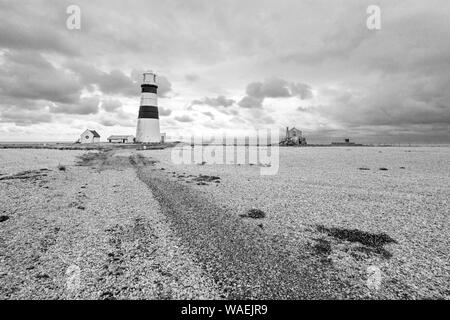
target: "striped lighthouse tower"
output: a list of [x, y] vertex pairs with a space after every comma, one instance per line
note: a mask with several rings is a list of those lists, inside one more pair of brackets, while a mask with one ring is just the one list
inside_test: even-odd
[[157, 100], [157, 91], [156, 74], [151, 71], [143, 73], [143, 82], [141, 86], [142, 90], [136, 135], [136, 142], [141, 143], [157, 143], [161, 142], [160, 128], [159, 123], [159, 116]]

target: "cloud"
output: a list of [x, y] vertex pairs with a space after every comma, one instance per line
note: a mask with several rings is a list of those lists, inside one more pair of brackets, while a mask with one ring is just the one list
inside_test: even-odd
[[203, 112], [203, 114], [209, 117], [213, 120], [215, 119], [214, 115], [210, 112]]
[[187, 115], [184, 115], [180, 116], [175, 117], [175, 120], [185, 123], [192, 122], [195, 120], [193, 118]]
[[[0, 47], [16, 50], [22, 50], [45, 52], [62, 54], [68, 56], [76, 56], [80, 55], [80, 45], [66, 34], [67, 29], [59, 27], [65, 22], [59, 19], [59, 17], [64, 18], [64, 8], [59, 5], [55, 6], [50, 6], [44, 2], [39, 1], [22, 3], [19, 7], [17, 4], [7, 3], [3, 1], [0, 5], [0, 35]], [[37, 10], [36, 6], [42, 9]]]
[[[140, 90], [138, 86], [132, 82], [131, 78], [123, 73], [121, 70], [113, 70], [109, 72], [101, 72], [97, 70], [97, 75], [90, 84], [94, 84], [98, 86], [101, 91], [105, 94], [122, 94], [128, 96], [135, 96], [139, 94]], [[84, 83], [89, 83], [88, 81]]]
[[306, 107], [300, 106], [298, 108], [297, 106], [297, 111], [302, 112], [306, 112], [304, 113], [311, 112], [311, 108], [310, 107]]
[[312, 92], [310, 86], [302, 83], [294, 83], [296, 82], [289, 83], [288, 81], [278, 78], [269, 78], [262, 82], [253, 82], [247, 85], [246, 92], [248, 96], [256, 98], [285, 98], [297, 96], [302, 99], [310, 99], [312, 96]]
[[313, 98], [313, 94], [310, 86], [306, 84], [300, 83], [292, 83], [291, 86], [291, 95], [294, 96], [298, 96], [301, 100], [305, 100]]
[[170, 116], [172, 112], [172, 110], [161, 107], [158, 108], [159, 114], [161, 116]]
[[255, 97], [249, 96], [245, 96], [245, 97], [241, 99], [241, 100], [238, 104], [240, 107], [249, 109], [256, 108], [262, 108], [262, 105], [264, 98]]
[[166, 77], [162, 76], [158, 76], [157, 78], [158, 90], [158, 96], [162, 97], [166, 97], [168, 93], [172, 90], [172, 85], [168, 79]]
[[191, 102], [191, 106], [194, 105], [207, 105], [213, 107], [228, 107], [232, 106], [235, 102], [235, 101], [231, 99], [227, 99], [225, 96], [221, 95], [216, 98], [205, 97], [201, 100], [195, 100]]
[[311, 87], [305, 84], [301, 83], [288, 82], [288, 81], [278, 78], [269, 78], [261, 82], [253, 82], [247, 85], [246, 90], [246, 96], [244, 96], [238, 104], [243, 108], [261, 108], [265, 98], [284, 98], [297, 97], [303, 100], [313, 98]]
[[261, 122], [264, 124], [275, 124], [276, 122], [273, 117], [269, 116], [265, 116], [261, 118]]
[[62, 103], [73, 103], [79, 99], [83, 86], [79, 83], [75, 77], [65, 70], [54, 66], [40, 54], [30, 52], [14, 51], [8, 51], [3, 55], [4, 62], [0, 70], [0, 95], [4, 97], [33, 100], [43, 100]]
[[291, 95], [288, 88], [288, 83], [284, 80], [277, 78], [270, 78], [262, 82], [258, 82], [250, 83], [247, 87], [246, 91], [248, 96], [258, 98], [267, 98], [265, 97], [273, 98], [277, 98], [290, 97]]
[[[97, 95], [100, 101], [116, 100], [139, 105], [141, 70], [147, 69], [160, 70], [159, 97], [170, 100], [170, 110], [160, 109], [160, 115], [169, 114], [171, 110], [184, 110], [201, 92], [206, 98], [196, 102], [216, 108], [215, 123], [223, 123], [224, 129], [236, 129], [236, 123], [230, 119], [237, 110], [244, 115], [258, 116], [260, 122], [268, 115], [278, 124], [297, 122], [321, 134], [331, 134], [333, 128], [354, 134], [377, 136], [390, 134], [394, 142], [405, 131], [411, 136], [450, 136], [448, 132], [450, 97], [448, 93], [450, 78], [447, 70], [450, 63], [450, 43], [447, 39], [450, 22], [445, 13], [450, 10], [450, 3], [440, 0], [431, 6], [420, 0], [411, 0], [406, 3], [380, 2], [383, 14], [382, 30], [373, 32], [365, 28], [367, 3], [355, 0], [334, 4], [324, 1], [288, 1], [276, 7], [265, 1], [248, 0], [244, 2], [232, 0], [220, 8], [207, 1], [180, 3], [176, 1], [162, 1], [147, 7], [143, 1], [121, 2], [76, 0], [82, 11], [82, 30], [68, 30], [65, 25], [67, 1], [34, 0], [22, 2], [0, 1], [0, 105], [1, 121], [27, 122], [19, 112], [30, 118], [29, 123], [41, 122], [50, 131], [52, 119], [84, 122], [88, 113], [94, 123], [121, 123], [120, 107], [108, 106], [97, 116], [94, 104], [83, 104], [81, 97]], [[174, 132], [182, 132], [187, 128], [204, 131], [204, 116], [197, 118], [189, 114], [199, 124], [176, 122], [171, 118], [161, 119], [162, 126], [169, 124]], [[220, 94], [226, 92], [236, 98], [244, 89], [243, 93], [232, 105], [228, 96], [220, 101]], [[71, 117], [43, 116], [52, 112], [68, 112]], [[309, 106], [295, 110], [299, 104], [294, 99], [307, 101]], [[277, 112], [273, 106], [283, 106], [283, 112]], [[271, 106], [262, 111], [267, 98]], [[150, 14], [153, 18], [150, 24], [147, 18]]]
[[136, 127], [136, 121], [131, 118], [113, 117], [102, 117], [99, 121], [100, 124], [107, 127], [119, 126], [124, 127]]
[[122, 107], [122, 105], [121, 101], [117, 100], [107, 100], [102, 102], [102, 108], [106, 111], [108, 112], [112, 112], [116, 111]]
[[398, 127], [421, 124], [428, 125], [450, 124], [450, 94], [442, 89], [450, 85], [450, 79], [430, 83], [428, 78], [415, 78], [415, 85], [406, 85], [411, 81], [405, 76], [387, 76], [384, 83], [379, 83], [376, 89], [353, 92], [328, 91], [329, 96], [329, 103], [306, 109], [319, 116], [349, 128], [367, 126], [378, 126], [381, 134], [385, 126]]
[[45, 111], [37, 113], [29, 110], [24, 110], [26, 111], [15, 109], [10, 109], [8, 110], [0, 111], [0, 122], [9, 123], [9, 122], [14, 123], [19, 126], [27, 126], [35, 124], [44, 123], [48, 123], [52, 122], [52, 115]]
[[[143, 71], [133, 70], [130, 75], [129, 75], [118, 69], [113, 69], [109, 71], [102, 71], [87, 63], [77, 60], [70, 60], [65, 63], [64, 66], [73, 72], [77, 76], [84, 87], [95, 86], [104, 94], [111, 95], [121, 95], [129, 97], [135, 97], [140, 95], [141, 90], [140, 86], [142, 81], [142, 75]], [[158, 89], [158, 96], [165, 97], [172, 90], [172, 86], [170, 82], [166, 77], [158, 75], [157, 79]]]
[[110, 95], [138, 96], [140, 92], [139, 84], [135, 83], [130, 77], [120, 70], [114, 69], [108, 72], [102, 71], [87, 63], [73, 60], [65, 62], [64, 66], [73, 72], [78, 78], [85, 88], [87, 87], [95, 85], [102, 93]]
[[99, 109], [99, 103], [100, 101], [98, 97], [88, 97], [86, 98], [82, 98], [78, 103], [72, 104], [57, 104], [51, 107], [50, 110], [53, 113], [59, 113], [70, 114], [83, 115], [94, 114], [98, 113]]
[[199, 80], [199, 76], [195, 74], [186, 74], [185, 77], [186, 80], [190, 82], [195, 82]]

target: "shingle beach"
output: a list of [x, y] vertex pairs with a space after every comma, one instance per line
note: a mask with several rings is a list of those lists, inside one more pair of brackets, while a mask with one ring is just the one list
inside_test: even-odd
[[[448, 208], [450, 173], [450, 149], [425, 147], [407, 148], [345, 148], [281, 148], [279, 174], [272, 176], [260, 176], [261, 164], [231, 165], [176, 165], [170, 160], [173, 149], [157, 150], [102, 150], [98, 151], [9, 149], [0, 150], [0, 187], [0, 298], [5, 299], [388, 299], [449, 299], [450, 267]], [[374, 285], [371, 281], [373, 271], [380, 274], [381, 283]]]

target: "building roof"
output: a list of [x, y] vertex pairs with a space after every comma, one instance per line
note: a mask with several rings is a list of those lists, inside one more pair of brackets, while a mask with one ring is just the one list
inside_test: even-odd
[[134, 138], [134, 136], [132, 135], [112, 135], [106, 139], [109, 139], [107, 140], [123, 139], [128, 139], [130, 137]]
[[92, 132], [94, 137], [96, 137], [100, 138], [100, 135], [94, 130], [90, 130], [88, 131]]

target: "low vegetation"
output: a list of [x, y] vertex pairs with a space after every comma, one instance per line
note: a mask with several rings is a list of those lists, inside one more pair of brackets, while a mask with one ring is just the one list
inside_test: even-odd
[[316, 229], [320, 232], [325, 233], [335, 238], [351, 242], [358, 242], [366, 246], [373, 247], [381, 247], [386, 244], [393, 243], [397, 243], [397, 241], [392, 238], [388, 235], [384, 233], [376, 234], [354, 229], [328, 228], [327, 228], [319, 224]]
[[249, 210], [244, 214], [239, 215], [244, 218], [261, 219], [262, 219], [266, 217], [266, 213], [263, 211], [259, 209], [257, 209], [253, 208]]

